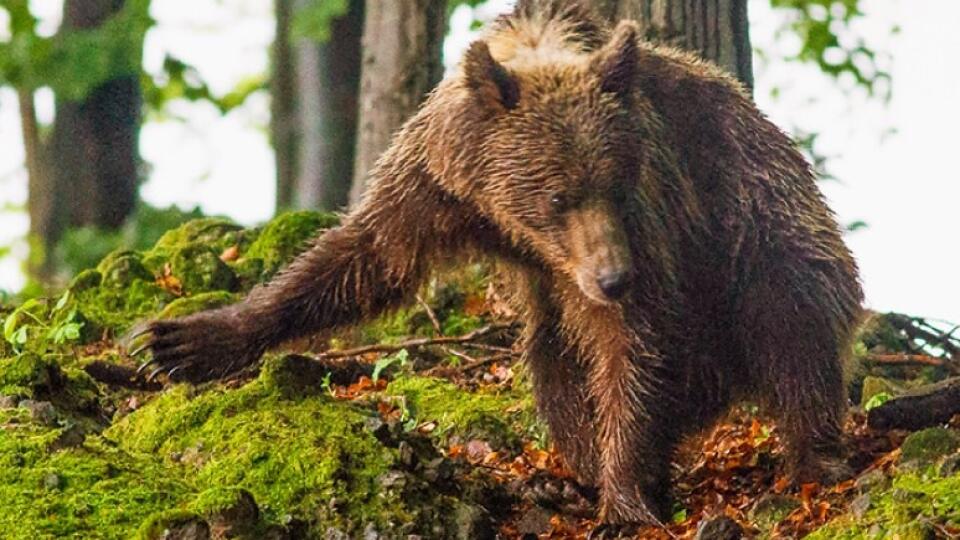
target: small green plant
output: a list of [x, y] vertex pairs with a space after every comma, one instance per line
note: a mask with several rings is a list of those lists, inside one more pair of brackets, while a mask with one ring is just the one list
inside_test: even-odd
[[401, 368], [407, 367], [408, 363], [409, 353], [405, 348], [395, 353], [382, 358], [378, 360], [374, 367], [371, 378], [374, 383], [378, 382], [381, 374], [387, 368], [396, 364]]
[[45, 299], [34, 299], [28, 300], [6, 318], [3, 325], [3, 338], [13, 347], [14, 351], [19, 354], [29, 350], [36, 352], [49, 352], [42, 349], [45, 343], [51, 343], [55, 346], [60, 347], [79, 341], [84, 323], [81, 319], [76, 308], [71, 306], [69, 290], [58, 299], [52, 310]]
[[884, 392], [880, 392], [871, 397], [864, 406], [865, 411], [869, 411], [882, 405], [891, 399], [893, 397], [888, 393]]

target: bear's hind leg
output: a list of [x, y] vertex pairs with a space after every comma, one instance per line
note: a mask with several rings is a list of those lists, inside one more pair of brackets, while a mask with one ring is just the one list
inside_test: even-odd
[[830, 308], [827, 293], [819, 296], [809, 289], [779, 287], [769, 282], [752, 287], [745, 298], [741, 327], [744, 350], [752, 379], [759, 388], [759, 397], [776, 420], [787, 454], [788, 469], [795, 481], [833, 483], [848, 477], [851, 472], [843, 460], [842, 427], [846, 404], [841, 352], [846, 348], [847, 324]]

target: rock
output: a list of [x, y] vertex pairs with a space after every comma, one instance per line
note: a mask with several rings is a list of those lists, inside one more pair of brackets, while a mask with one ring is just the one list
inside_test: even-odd
[[209, 519], [213, 535], [218, 538], [229, 538], [251, 534], [257, 526], [259, 521], [259, 509], [252, 495], [248, 491], [240, 489], [234, 493], [232, 501], [209, 515]]
[[960, 472], [960, 453], [956, 453], [945, 458], [938, 468], [938, 472], [941, 477], [947, 477], [952, 476]]
[[0, 409], [12, 409], [17, 407], [19, 401], [17, 397], [13, 396], [0, 396]]
[[488, 511], [480, 506], [468, 504], [459, 504], [456, 509], [454, 517], [455, 531], [453, 537], [459, 540], [492, 540], [496, 538], [496, 532], [491, 518]]
[[62, 481], [60, 476], [56, 473], [49, 473], [43, 477], [43, 485], [45, 489], [52, 490], [60, 489]]
[[903, 392], [903, 388], [895, 383], [884, 378], [872, 376], [868, 376], [863, 379], [860, 404], [862, 408], [875, 396], [879, 394], [887, 394], [890, 396], [897, 396]]
[[198, 518], [194, 518], [172, 526], [164, 531], [160, 538], [163, 540], [210, 540], [211, 534], [209, 525], [203, 520]]
[[901, 448], [902, 453], [901, 458], [902, 462], [916, 461], [926, 464], [934, 462], [939, 458], [957, 451], [960, 446], [960, 434], [952, 430], [944, 428], [929, 428], [912, 434], [905, 439]]
[[773, 494], [769, 494], [762, 497], [757, 501], [749, 512], [748, 516], [750, 520], [754, 525], [763, 530], [769, 529], [787, 517], [788, 515], [801, 506], [801, 502], [795, 498], [784, 495]]
[[363, 535], [363, 540], [379, 540], [382, 538], [378, 531], [372, 522], [365, 527]]
[[744, 537], [744, 533], [743, 528], [734, 520], [727, 516], [720, 516], [703, 520], [698, 527], [694, 540], [738, 540]]
[[57, 413], [55, 408], [52, 403], [45, 401], [24, 400], [19, 403], [19, 407], [26, 409], [30, 412], [31, 418], [34, 421], [41, 424], [51, 426], [56, 425]]
[[862, 494], [878, 488], [883, 488], [889, 485], [890, 479], [882, 470], [874, 469], [859, 476], [855, 481], [855, 486]]
[[870, 493], [863, 493], [854, 499], [849, 506], [849, 511], [858, 519], [862, 519], [866, 513], [870, 509], [872, 502]]
[[86, 438], [86, 430], [78, 425], [74, 425], [62, 430], [55, 440], [48, 446], [49, 450], [54, 452], [68, 448], [74, 448], [82, 446]]
[[533, 507], [525, 512], [517, 524], [517, 531], [522, 535], [530, 534], [536, 536], [549, 532], [551, 525], [552, 512], [539, 507]]
[[351, 540], [348, 534], [338, 529], [333, 527], [329, 527], [324, 533], [323, 540]]

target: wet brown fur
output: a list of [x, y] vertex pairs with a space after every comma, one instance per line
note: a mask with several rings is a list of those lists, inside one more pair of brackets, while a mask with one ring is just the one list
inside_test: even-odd
[[[236, 306], [150, 325], [150, 342], [155, 362], [177, 379], [202, 380], [223, 376], [255, 362], [264, 350], [290, 339], [362, 320], [409, 301], [431, 268], [478, 253], [498, 259], [516, 290], [515, 301], [525, 323], [525, 360], [531, 371], [537, 403], [555, 443], [581, 482], [601, 488], [600, 517], [607, 523], [651, 522], [664, 515], [670, 461], [680, 437], [709, 425], [734, 399], [759, 399], [778, 420], [793, 471], [803, 478], [841, 473], [839, 433], [845, 401], [841, 365], [862, 303], [856, 267], [809, 168], [788, 137], [761, 115], [741, 87], [717, 68], [681, 52], [640, 43], [630, 22], [610, 30], [581, 8], [535, 0], [500, 20], [467, 54], [459, 74], [443, 82], [397, 136], [373, 173], [377, 180], [363, 204], [269, 284], [258, 288]], [[626, 270], [630, 284], [620, 299], [605, 299], [595, 279], [614, 270]]]

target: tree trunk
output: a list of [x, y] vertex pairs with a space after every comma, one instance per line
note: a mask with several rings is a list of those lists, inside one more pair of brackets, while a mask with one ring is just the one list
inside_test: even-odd
[[[67, 227], [90, 225], [108, 229], [119, 228], [135, 208], [137, 199], [139, 154], [138, 150], [141, 104], [139, 73], [116, 78], [99, 86], [81, 101], [57, 99], [55, 119], [49, 141], [41, 140], [33, 108], [33, 93], [21, 90], [20, 104], [24, 138], [27, 149], [27, 167], [30, 178], [28, 205], [31, 217], [31, 232], [48, 251]], [[63, 7], [63, 22], [59, 31], [63, 33], [96, 27], [123, 8], [124, 0], [65, 0]]]
[[271, 137], [275, 155], [277, 191], [276, 200], [276, 208], [278, 212], [295, 206], [294, 196], [296, 177], [298, 169], [298, 146], [299, 140], [297, 122], [297, 81], [294, 54], [290, 33], [293, 16], [293, 0], [275, 0], [275, 38], [272, 46], [271, 69]]
[[664, 43], [694, 52], [728, 70], [749, 88], [753, 86], [752, 65], [752, 52], [748, 29], [747, 0], [599, 0], [590, 2], [600, 14], [612, 21], [623, 19], [633, 19], [639, 22], [643, 33], [647, 39]]
[[299, 115], [299, 127], [302, 137], [295, 192], [296, 207], [326, 210], [340, 210], [348, 205], [355, 159], [361, 67], [361, 42], [364, 20], [364, 0], [351, 0], [347, 14], [331, 22], [330, 39], [322, 44], [305, 40], [297, 44]]
[[350, 196], [351, 205], [356, 206], [367, 188], [367, 176], [380, 155], [387, 147], [393, 134], [417, 109], [426, 95], [442, 77], [441, 49], [445, 28], [446, 2], [441, 0], [367, 0], [363, 44], [363, 61], [360, 100], [358, 140], [353, 183]]

